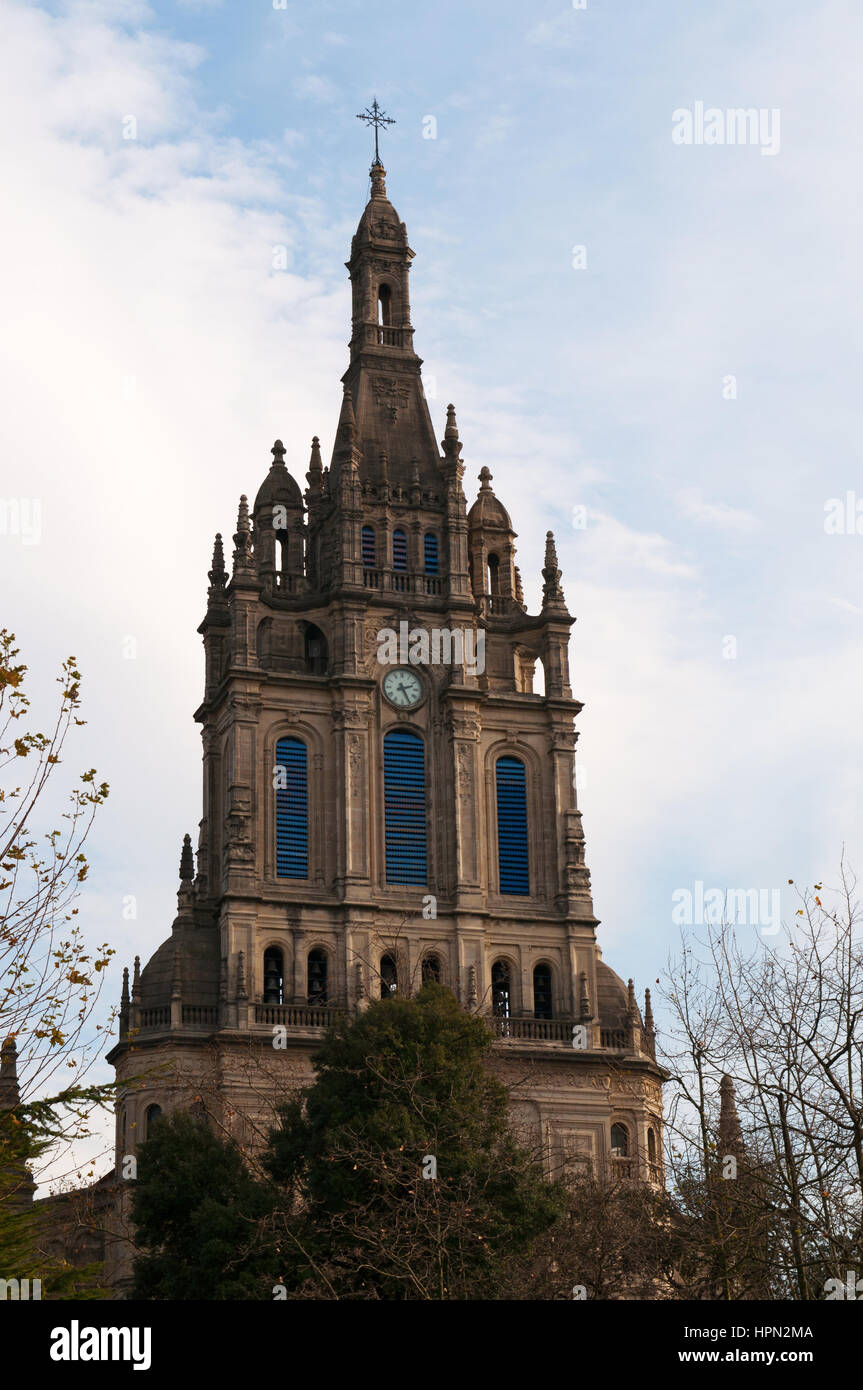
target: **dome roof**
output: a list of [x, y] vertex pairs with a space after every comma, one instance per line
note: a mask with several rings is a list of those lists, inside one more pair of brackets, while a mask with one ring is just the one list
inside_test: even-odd
[[[628, 1003], [628, 992], [626, 984], [607, 964], [599, 960], [596, 967], [597, 991], [597, 1008], [602, 1028], [622, 1028], [626, 1026]], [[638, 1010], [640, 1025], [641, 1021], [640, 1009]]]
[[302, 495], [298, 484], [285, 467], [284, 460], [285, 450], [281, 440], [276, 440], [272, 449], [274, 460], [256, 496], [253, 511], [256, 516], [261, 508], [271, 508], [276, 505], [282, 505], [288, 508], [303, 508]]
[[468, 526], [502, 529], [512, 533], [512, 526], [510, 517], [503, 505], [495, 496], [490, 485], [492, 476], [487, 467], [483, 467], [479, 475], [481, 486], [478, 496], [468, 512]]

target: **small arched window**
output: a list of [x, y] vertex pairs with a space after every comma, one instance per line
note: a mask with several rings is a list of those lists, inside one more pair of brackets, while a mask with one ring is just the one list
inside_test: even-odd
[[281, 949], [277, 947], [268, 947], [264, 953], [264, 984], [263, 1003], [281, 1005], [284, 1001], [284, 974], [283, 955]]
[[391, 998], [397, 991], [397, 967], [395, 959], [391, 954], [387, 953], [381, 958], [380, 967], [380, 990], [382, 999]]
[[491, 596], [496, 596], [500, 593], [499, 570], [499, 559], [497, 555], [493, 553], [488, 555], [488, 582], [489, 586], [488, 591]]
[[509, 1018], [511, 1014], [511, 992], [510, 971], [508, 962], [504, 960], [498, 960], [493, 964], [491, 976], [492, 984], [492, 1010], [495, 1017], [504, 1018]]
[[153, 1132], [153, 1128], [156, 1123], [162, 1116], [162, 1108], [157, 1104], [153, 1104], [147, 1107], [145, 1114], [145, 1139], [151, 1139]]
[[622, 1124], [618, 1123], [611, 1126], [611, 1147], [613, 1156], [623, 1158], [628, 1156], [629, 1148], [629, 1139], [627, 1127]]
[[438, 551], [438, 540], [437, 535], [431, 532], [427, 532], [424, 537], [424, 563], [425, 573], [429, 575], [437, 575], [439, 566]]
[[361, 554], [363, 566], [367, 568], [374, 568], [376, 561], [376, 540], [374, 528], [367, 525], [362, 527], [361, 540]]
[[647, 1133], [648, 1160], [651, 1164], [655, 1164], [657, 1151], [656, 1144], [656, 1136], [653, 1128], [649, 1127]]
[[392, 313], [392, 293], [389, 285], [385, 284], [379, 285], [378, 300], [378, 322], [379, 326], [390, 326]]
[[326, 952], [320, 948], [316, 948], [309, 952], [307, 967], [307, 997], [309, 1006], [322, 1006], [327, 1004], [328, 994], [328, 961]]
[[547, 963], [543, 962], [536, 965], [533, 972], [534, 1010], [534, 1018], [539, 1019], [552, 1019], [552, 977], [551, 966]]
[[299, 879], [308, 878], [308, 807], [307, 752], [305, 743], [293, 737], [279, 739], [276, 746], [276, 855], [278, 876]]
[[526, 896], [529, 892], [529, 870], [525, 765], [521, 760], [511, 756], [497, 758], [496, 775], [499, 885], [501, 894]]
[[393, 730], [384, 737], [384, 826], [386, 881], [392, 884], [425, 884], [427, 880], [427, 844], [424, 742], [420, 736], [407, 730]]
[[430, 982], [441, 983], [441, 963], [438, 955], [429, 955], [424, 958], [422, 962], [422, 980], [423, 984]]
[[401, 529], [396, 529], [393, 533], [393, 569], [398, 572], [405, 572], [407, 569], [407, 540], [406, 533]]

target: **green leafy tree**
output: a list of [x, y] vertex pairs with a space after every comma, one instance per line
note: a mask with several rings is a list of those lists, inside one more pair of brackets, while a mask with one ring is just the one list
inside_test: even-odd
[[182, 1111], [154, 1122], [151, 1136], [139, 1147], [137, 1180], [131, 1209], [141, 1253], [135, 1262], [133, 1298], [160, 1300], [234, 1300], [273, 1297], [273, 1256], [259, 1245], [257, 1231], [274, 1198], [268, 1184], [257, 1181], [238, 1149], [213, 1132], [204, 1119]]
[[268, 1221], [283, 1280], [294, 1297], [409, 1299], [498, 1299], [513, 1296], [516, 1259], [553, 1223], [563, 1204], [562, 1189], [545, 1181], [537, 1158], [516, 1142], [509, 1127], [508, 1091], [485, 1067], [493, 1037], [483, 1021], [465, 1012], [448, 989], [428, 982], [414, 999], [395, 997], [372, 1004], [360, 1017], [336, 1026], [315, 1056], [316, 1081], [303, 1098], [284, 1107], [263, 1164], [286, 1197]]

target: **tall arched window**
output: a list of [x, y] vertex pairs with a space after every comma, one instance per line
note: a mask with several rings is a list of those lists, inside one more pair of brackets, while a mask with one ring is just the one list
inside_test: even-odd
[[656, 1136], [653, 1128], [649, 1127], [647, 1133], [648, 1161], [652, 1164], [656, 1164]]
[[153, 1104], [147, 1107], [145, 1114], [145, 1131], [144, 1138], [149, 1139], [152, 1137], [153, 1127], [158, 1120], [162, 1117], [162, 1108], [157, 1104]]
[[493, 963], [491, 975], [492, 987], [492, 1009], [494, 1016], [501, 1018], [509, 1018], [511, 1014], [511, 995], [510, 972], [508, 961], [499, 960]]
[[361, 556], [363, 566], [367, 568], [374, 568], [376, 561], [376, 538], [374, 528], [367, 525], [362, 527], [361, 540]]
[[381, 958], [380, 967], [380, 986], [381, 998], [390, 998], [397, 992], [397, 966], [394, 957], [388, 953]]
[[305, 626], [304, 639], [304, 654], [306, 669], [310, 674], [323, 675], [327, 673], [328, 660], [327, 641], [323, 633], [316, 625], [309, 623]]
[[534, 1017], [538, 1019], [552, 1019], [552, 972], [549, 964], [543, 962], [536, 965], [533, 972], [534, 1010]]
[[425, 884], [427, 880], [427, 842], [424, 743], [421, 737], [411, 731], [393, 730], [386, 735], [384, 741], [385, 859], [387, 884]]
[[424, 537], [424, 566], [426, 574], [431, 575], [438, 575], [438, 538], [433, 532], [427, 532]]
[[407, 569], [407, 540], [406, 533], [401, 529], [396, 529], [393, 533], [393, 569], [398, 572], [405, 572]]
[[276, 858], [278, 876], [297, 879], [308, 878], [308, 790], [306, 745], [299, 739], [287, 737], [279, 740], [276, 746]]
[[497, 555], [493, 553], [488, 555], [488, 567], [489, 595], [496, 596], [500, 594], [499, 573], [499, 559]]
[[525, 895], [529, 893], [529, 872], [525, 767], [522, 761], [512, 756], [503, 756], [497, 759], [496, 773], [499, 884], [501, 894]]
[[390, 326], [391, 322], [392, 293], [389, 285], [385, 284], [381, 284], [379, 288], [378, 299], [378, 324], [381, 326]]
[[327, 1004], [328, 996], [328, 961], [326, 952], [320, 948], [316, 948], [309, 952], [307, 966], [307, 997], [309, 1006], [322, 1006]]
[[629, 1149], [629, 1140], [627, 1127], [622, 1124], [618, 1123], [611, 1126], [611, 1146], [613, 1155], [619, 1157], [627, 1157]]
[[264, 953], [264, 984], [263, 1003], [268, 1004], [281, 1005], [284, 1001], [284, 974], [283, 955], [281, 949], [277, 947], [268, 947]]
[[428, 955], [423, 959], [422, 964], [421, 975], [423, 984], [432, 981], [436, 983], [441, 983], [441, 963], [438, 955]]

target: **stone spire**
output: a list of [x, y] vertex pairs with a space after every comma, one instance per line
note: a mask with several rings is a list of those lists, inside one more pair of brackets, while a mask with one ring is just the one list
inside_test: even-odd
[[650, 988], [645, 988], [645, 995], [644, 1022], [644, 1040], [648, 1053], [655, 1059], [655, 1031], [654, 1018], [652, 1008]]
[[141, 998], [140, 958], [137, 954], [134, 959], [132, 989], [131, 1000], [133, 1004], [141, 1004]]
[[718, 1146], [720, 1159], [728, 1155], [741, 1156], [745, 1150], [741, 1126], [736, 1106], [734, 1087], [732, 1079], [728, 1074], [723, 1074], [720, 1085], [720, 1108]]
[[129, 972], [128, 967], [124, 967], [123, 972], [120, 1007], [119, 1026], [119, 1031], [121, 1038], [128, 1033], [130, 1000], [129, 991]]
[[4, 1041], [0, 1050], [0, 1111], [10, 1110], [18, 1106], [20, 1098], [17, 1074], [17, 1045], [14, 1035], [9, 1035]]
[[184, 835], [179, 871], [180, 880], [184, 883], [191, 882], [194, 878], [194, 862], [191, 838], [188, 833]]
[[524, 597], [521, 573], [519, 566], [514, 566], [515, 584], [515, 596], [518, 603], [524, 606]]
[[544, 583], [543, 588], [543, 608], [551, 605], [560, 606], [564, 605], [564, 595], [560, 584], [561, 572], [559, 568], [554, 536], [549, 530], [546, 535], [545, 564], [542, 571]]
[[322, 477], [323, 471], [319, 437], [315, 435], [312, 441], [310, 461], [306, 476], [310, 494], [317, 495], [322, 491]]

